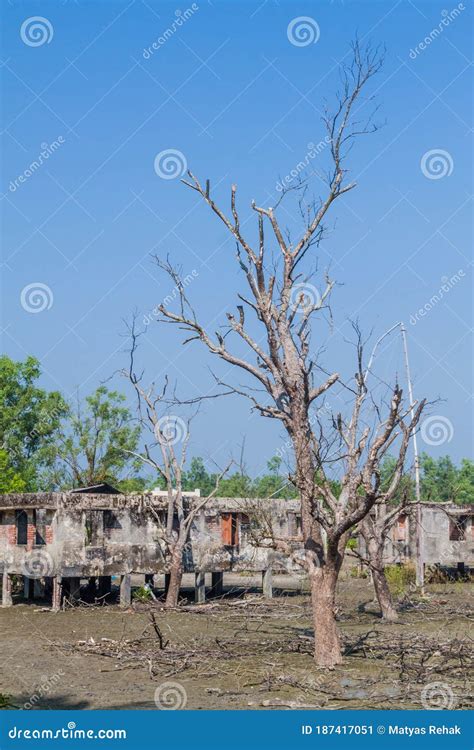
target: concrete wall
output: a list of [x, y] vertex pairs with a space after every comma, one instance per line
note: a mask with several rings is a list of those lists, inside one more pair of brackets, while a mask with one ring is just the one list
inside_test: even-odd
[[[36, 495], [8, 495], [0, 497], [0, 572], [6, 570], [12, 574], [73, 577], [108, 576], [130, 573], [158, 573], [164, 571], [162, 528], [156, 517], [165, 520], [166, 500], [149, 495], [137, 496], [107, 495], [73, 495], [69, 493], [40, 493]], [[185, 555], [185, 568], [186, 572], [243, 570], [264, 571], [275, 557], [273, 551], [256, 545], [252, 537], [248, 521], [249, 501], [242, 499], [215, 498], [201, 511], [194, 521]], [[298, 502], [282, 500], [260, 500], [264, 505], [274, 521], [278, 534], [289, 534], [288, 512], [298, 512]], [[238, 545], [223, 545], [222, 528], [222, 513], [234, 513], [238, 521]], [[24, 509], [28, 515], [28, 540], [26, 545], [16, 545], [15, 509]], [[42, 545], [35, 544], [37, 528], [46, 543]], [[35, 526], [35, 517], [41, 521]]]

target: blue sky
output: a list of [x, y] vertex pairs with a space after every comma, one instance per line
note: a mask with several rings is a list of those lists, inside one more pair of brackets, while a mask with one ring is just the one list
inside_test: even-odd
[[[173, 148], [202, 179], [210, 178], [216, 200], [228, 207], [230, 185], [237, 182], [242, 218], [254, 238], [250, 199], [271, 206], [278, 198], [277, 180], [290, 172], [324, 136], [321, 115], [324, 100], [334, 101], [340, 65], [356, 32], [362, 40], [387, 45], [385, 66], [370, 88], [380, 106], [381, 130], [359, 141], [347, 163], [358, 187], [336, 205], [330, 224], [331, 232], [318, 251], [318, 284], [326, 267], [339, 284], [333, 296], [333, 328], [318, 323], [312, 340], [324, 348], [327, 365], [348, 375], [353, 372], [349, 319], [357, 317], [364, 331], [379, 335], [400, 319], [407, 325], [416, 396], [443, 399], [431, 407], [443, 434], [420, 446], [435, 456], [450, 452], [456, 460], [471, 453], [471, 200], [471, 3], [402, 2], [206, 2], [175, 4], [153, 0], [125, 2], [16, 2], [4, 3], [3, 52], [2, 204], [3, 222], [2, 307], [3, 349], [17, 360], [32, 352], [43, 364], [43, 386], [86, 395], [126, 363], [123, 321], [137, 308], [140, 320], [173, 289], [153, 263], [151, 254], [170, 255], [193, 279], [187, 291], [203, 321], [216, 329], [243, 287], [230, 238], [198, 198], [177, 179], [162, 179], [155, 169], [156, 155]], [[248, 469], [259, 473], [285, 439], [277, 425], [250, 413], [247, 403], [231, 398], [206, 403], [194, 425], [191, 452], [222, 463], [245, 436]], [[143, 337], [139, 356], [150, 380], [168, 374], [187, 398], [212, 391], [211, 363], [217, 373], [233, 378], [197, 344], [183, 348], [177, 332], [152, 322]], [[400, 341], [395, 336], [377, 362], [381, 377], [403, 376]], [[317, 41], [300, 46], [291, 43], [287, 31], [294, 18], [308, 17]], [[40, 36], [28, 36], [28, 20], [40, 16]], [[297, 233], [298, 221], [292, 209], [281, 220]], [[46, 143], [49, 157], [30, 173], [29, 164], [38, 159]], [[325, 150], [309, 163], [317, 169], [327, 166]], [[174, 30], [157, 49], [143, 53], [169, 29]], [[317, 195], [322, 185], [314, 176], [313, 189]], [[39, 283], [41, 297], [33, 297]]]

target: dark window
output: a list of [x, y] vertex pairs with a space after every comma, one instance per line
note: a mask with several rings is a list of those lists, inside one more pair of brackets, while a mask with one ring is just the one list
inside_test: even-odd
[[466, 535], [465, 535], [467, 524], [468, 516], [459, 516], [455, 518], [451, 517], [449, 521], [449, 541], [465, 541]]
[[33, 523], [35, 527], [35, 546], [41, 546], [46, 544], [45, 538], [44, 536], [45, 532], [44, 528], [45, 524], [44, 520], [46, 511], [42, 510], [38, 510], [34, 509], [33, 512]]
[[122, 527], [116, 514], [111, 510], [104, 510], [104, 529], [121, 529]]
[[17, 536], [16, 541], [17, 545], [27, 545], [28, 523], [28, 518], [27, 513], [23, 510], [16, 510], [16, 534]]
[[301, 532], [302, 527], [301, 518], [301, 514], [293, 512], [288, 512], [288, 531], [290, 536], [298, 536]]

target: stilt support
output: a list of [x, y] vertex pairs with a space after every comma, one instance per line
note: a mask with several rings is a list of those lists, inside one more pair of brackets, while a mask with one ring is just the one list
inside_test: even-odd
[[10, 576], [7, 571], [4, 571], [2, 581], [2, 607], [7, 607], [12, 606], [12, 581]]
[[263, 596], [266, 598], [273, 598], [273, 575], [272, 570], [273, 569], [269, 568], [262, 572], [262, 582]]
[[51, 580], [53, 581], [52, 600], [52, 611], [59, 611], [61, 607], [62, 585], [62, 579], [60, 576], [56, 576]]
[[204, 603], [206, 599], [205, 582], [205, 572], [195, 572], [195, 603]]
[[123, 608], [128, 608], [131, 604], [131, 574], [126, 574], [121, 577], [120, 592], [120, 606]]

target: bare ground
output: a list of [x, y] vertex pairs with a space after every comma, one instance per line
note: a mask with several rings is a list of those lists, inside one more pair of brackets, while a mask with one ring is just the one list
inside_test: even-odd
[[[191, 709], [328, 708], [421, 708], [424, 704], [462, 709], [473, 707], [468, 675], [472, 669], [472, 617], [474, 609], [474, 586], [469, 583], [450, 583], [428, 586], [426, 600], [407, 593], [399, 599], [400, 622], [385, 625], [379, 618], [370, 583], [365, 580], [348, 578], [340, 582], [338, 593], [338, 619], [346, 650], [344, 664], [333, 670], [317, 670], [311, 657], [312, 637], [308, 594], [296, 590], [295, 583], [280, 578], [281, 596], [265, 601], [256, 589], [181, 611], [164, 612], [159, 602], [151, 605], [135, 602], [130, 610], [121, 611], [117, 605], [70, 608], [54, 614], [36, 603], [20, 604], [0, 611], [0, 693], [8, 696], [9, 707], [63, 709], [156, 709], [155, 692], [159, 703]], [[235, 577], [240, 586], [253, 584], [251, 580]]]

